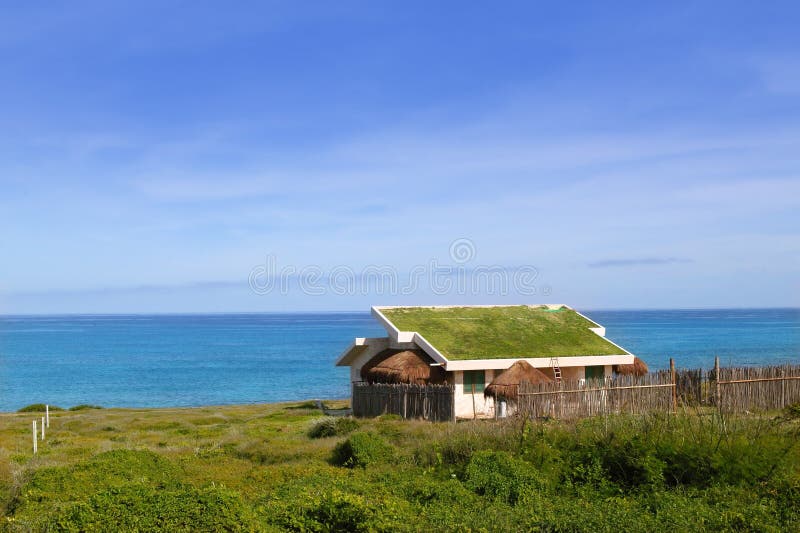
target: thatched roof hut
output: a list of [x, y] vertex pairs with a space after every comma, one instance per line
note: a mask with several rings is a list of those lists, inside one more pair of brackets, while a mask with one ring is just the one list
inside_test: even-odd
[[554, 381], [543, 373], [529, 364], [527, 361], [521, 360], [516, 362], [494, 379], [485, 389], [484, 396], [490, 396], [496, 399], [503, 398], [510, 400], [516, 400], [518, 393], [518, 387], [520, 383], [525, 382], [533, 384], [548, 383]]
[[371, 383], [441, 384], [445, 382], [445, 370], [439, 366], [431, 366], [434, 361], [421, 350], [384, 350], [371, 359], [361, 370], [362, 379]]
[[643, 360], [635, 356], [633, 364], [625, 365], [615, 365], [613, 369], [615, 374], [624, 375], [642, 376], [645, 375], [650, 371], [647, 365]]

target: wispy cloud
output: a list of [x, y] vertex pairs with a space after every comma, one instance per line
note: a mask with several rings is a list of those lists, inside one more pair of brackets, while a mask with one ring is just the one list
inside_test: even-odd
[[692, 262], [692, 259], [669, 257], [651, 257], [647, 258], [639, 258], [617, 259], [604, 260], [593, 262], [586, 264], [590, 268], [609, 268], [620, 267], [643, 266], [657, 266]]

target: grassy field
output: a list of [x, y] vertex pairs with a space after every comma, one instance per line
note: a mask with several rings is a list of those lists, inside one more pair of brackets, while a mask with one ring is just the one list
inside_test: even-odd
[[604, 355], [620, 355], [626, 352], [588, 329], [598, 326], [569, 308], [551, 309], [544, 307], [514, 306], [494, 307], [462, 307], [434, 308], [416, 307], [383, 309], [382, 313], [402, 331], [415, 331], [420, 334], [450, 360], [534, 357]]
[[725, 530], [800, 531], [800, 458], [797, 411], [726, 419], [711, 413], [593, 419], [580, 422], [479, 421], [451, 424], [400, 421], [390, 416], [371, 420], [327, 419], [310, 403], [149, 410], [89, 409], [52, 413], [48, 438], [32, 458], [30, 424], [34, 413], [0, 414], [0, 531], [111, 531], [115, 530], [226, 531], [706, 531]]

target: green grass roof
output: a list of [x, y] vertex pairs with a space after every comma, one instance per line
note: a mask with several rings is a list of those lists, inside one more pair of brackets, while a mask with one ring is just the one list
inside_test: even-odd
[[601, 355], [618, 355], [626, 352], [588, 329], [598, 326], [567, 307], [554, 310], [545, 307], [508, 306], [504, 307], [455, 307], [443, 308], [413, 307], [381, 309], [382, 313], [401, 331], [414, 331], [420, 334], [447, 358], [451, 360], [516, 358], [525, 357], [554, 357]]

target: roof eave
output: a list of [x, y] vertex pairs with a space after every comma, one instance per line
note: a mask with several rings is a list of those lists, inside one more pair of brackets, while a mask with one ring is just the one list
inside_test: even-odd
[[345, 349], [337, 360], [334, 366], [349, 366], [352, 362], [372, 345], [378, 343], [386, 343], [387, 339], [384, 337], [379, 337], [375, 338], [357, 338]]
[[[481, 370], [493, 369], [498, 370], [507, 369], [517, 361], [524, 360], [536, 368], [551, 368], [551, 357], [523, 358], [481, 359], [449, 360], [445, 366], [446, 371]], [[558, 363], [561, 368], [576, 367], [633, 364], [634, 356], [630, 354], [619, 354], [615, 355], [601, 355], [569, 356], [558, 358]]]

